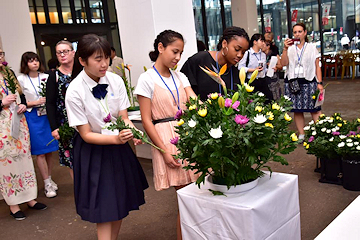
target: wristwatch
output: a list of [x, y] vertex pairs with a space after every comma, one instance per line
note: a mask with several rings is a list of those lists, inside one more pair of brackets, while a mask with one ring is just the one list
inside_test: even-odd
[[318, 84], [323, 85], [323, 82], [318, 82]]

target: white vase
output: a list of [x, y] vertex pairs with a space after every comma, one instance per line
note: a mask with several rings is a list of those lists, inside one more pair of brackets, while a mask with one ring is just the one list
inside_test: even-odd
[[206, 186], [210, 189], [215, 191], [219, 191], [225, 194], [233, 194], [245, 192], [254, 188], [257, 186], [259, 178], [256, 179], [250, 182], [234, 186], [232, 186], [228, 189], [229, 188], [225, 185], [222, 185], [214, 184], [212, 180], [212, 176], [210, 175], [209, 175], [205, 177], [206, 181]]

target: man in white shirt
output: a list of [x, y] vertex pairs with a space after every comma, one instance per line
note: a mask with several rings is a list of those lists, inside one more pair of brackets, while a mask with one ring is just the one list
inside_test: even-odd
[[116, 55], [116, 51], [112, 46], [111, 48], [111, 56], [112, 62], [111, 66], [108, 67], [108, 71], [113, 72], [120, 76], [121, 77], [123, 76], [122, 67], [123, 59], [117, 56]]
[[341, 44], [343, 48], [344, 49], [348, 50], [349, 48], [350, 39], [349, 38], [346, 33], [345, 35], [344, 33], [344, 35], [341, 39]]

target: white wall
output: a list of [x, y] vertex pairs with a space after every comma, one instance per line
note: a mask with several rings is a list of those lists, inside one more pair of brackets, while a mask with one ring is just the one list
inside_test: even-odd
[[236, 26], [244, 28], [248, 34], [250, 38], [253, 34], [261, 32], [258, 28], [257, 19], [257, 10], [256, 1], [254, 0], [237, 0], [235, 1], [231, 1], [232, 21], [234, 26]]
[[197, 52], [195, 25], [193, 13], [192, 0], [131, 0], [115, 0], [115, 4], [117, 13], [120, 36], [124, 62], [132, 65], [132, 84], [136, 85], [138, 78], [143, 71], [143, 65], [148, 68], [152, 66], [148, 53], [154, 49], [153, 44], [157, 35], [164, 30], [169, 29], [179, 32], [184, 36], [185, 42], [185, 46], [181, 61], [179, 63], [180, 68], [190, 55], [191, 56]]
[[6, 52], [5, 58], [9, 65], [14, 71], [17, 75], [19, 73], [20, 65], [20, 60], [23, 53], [27, 51], [31, 51], [36, 52], [36, 48], [30, 16], [29, 11], [28, 1], [24, 0], [0, 0], [0, 14], [2, 23], [0, 29], [0, 36], [2, 44], [1, 48]]

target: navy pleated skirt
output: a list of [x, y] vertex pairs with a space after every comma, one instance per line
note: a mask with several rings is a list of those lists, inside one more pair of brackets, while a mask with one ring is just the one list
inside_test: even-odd
[[140, 205], [145, 204], [144, 191], [148, 185], [144, 172], [139, 162], [128, 143], [121, 145], [95, 145], [86, 143], [77, 133], [74, 140], [74, 161], [73, 165], [74, 175], [74, 193], [77, 212], [83, 220], [95, 223], [100, 223], [120, 220], [127, 216], [131, 210], [138, 210]]
[[[53, 138], [51, 134], [51, 130], [50, 125], [48, 119], [46, 115], [38, 116], [36, 108], [33, 108], [31, 112], [26, 111], [25, 113], [26, 120], [28, 124], [30, 136], [31, 150], [31, 155], [39, 155], [49, 153], [58, 150], [58, 141], [54, 140], [52, 143]], [[50, 141], [51, 143], [47, 145]]]

